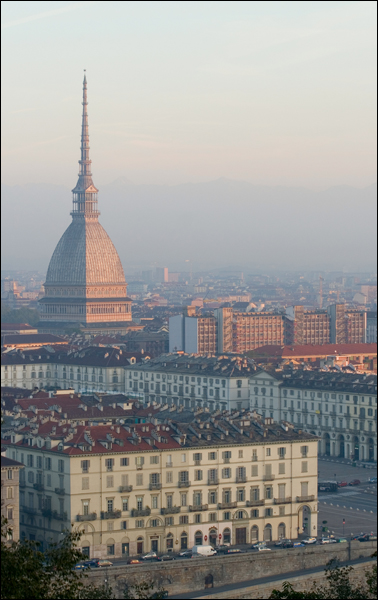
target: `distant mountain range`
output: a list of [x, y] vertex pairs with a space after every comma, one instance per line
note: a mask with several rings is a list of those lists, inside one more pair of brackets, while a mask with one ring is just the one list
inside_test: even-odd
[[[170, 266], [171, 270], [189, 268], [185, 260], [192, 260], [194, 270], [222, 265], [237, 264], [251, 270], [263, 267], [324, 269], [373, 269], [376, 263], [376, 184], [360, 189], [348, 186], [336, 186], [323, 191], [313, 191], [302, 187], [264, 186], [224, 178], [204, 183], [173, 185], [136, 185], [124, 178], [120, 178], [110, 184], [101, 186], [99, 196], [100, 220], [116, 246], [126, 271], [138, 265], [147, 267], [153, 263]], [[2, 265], [4, 269], [31, 268], [46, 269], [52, 253], [60, 237], [70, 222], [71, 193], [69, 188], [45, 184], [31, 184], [19, 186], [2, 185]]]

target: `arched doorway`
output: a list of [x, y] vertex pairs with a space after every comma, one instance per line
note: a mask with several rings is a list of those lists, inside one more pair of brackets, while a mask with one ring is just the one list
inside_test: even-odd
[[312, 530], [311, 527], [311, 510], [309, 506], [303, 504], [300, 508], [298, 512], [298, 525], [297, 529], [298, 537], [302, 535], [306, 537], [310, 535]]
[[374, 442], [373, 438], [369, 438], [368, 443], [368, 460], [369, 462], [373, 462], [375, 460], [374, 453]]
[[330, 456], [331, 452], [331, 444], [330, 435], [327, 433], [325, 433], [324, 436], [324, 452], [326, 456]]
[[272, 540], [272, 528], [271, 524], [266, 524], [265, 528], [264, 529], [263, 540], [266, 542], [271, 542]]
[[229, 528], [225, 528], [223, 531], [223, 543], [226, 544], [231, 544], [231, 531]]
[[209, 532], [209, 541], [210, 545], [214, 547], [217, 545], [218, 537], [217, 530], [213, 528]]
[[168, 533], [166, 537], [166, 547], [167, 551], [173, 551], [173, 547], [174, 537], [172, 533]]
[[253, 525], [251, 529], [251, 542], [254, 543], [258, 542], [259, 540], [259, 529], [257, 525]]
[[201, 531], [197, 531], [194, 537], [195, 545], [202, 545], [203, 541], [203, 535]]
[[188, 545], [188, 539], [187, 534], [186, 532], [182, 532], [180, 539], [180, 546], [181, 550], [183, 550], [187, 549]]
[[137, 540], [137, 554], [143, 554], [143, 539], [142, 537], [138, 537]]
[[356, 461], [358, 461], [360, 456], [360, 449], [359, 440], [358, 436], [355, 436], [353, 442], [353, 459]]
[[341, 458], [345, 458], [345, 440], [343, 435], [341, 434], [339, 437], [339, 457]]
[[280, 523], [278, 526], [278, 539], [286, 538], [286, 527], [285, 523]]

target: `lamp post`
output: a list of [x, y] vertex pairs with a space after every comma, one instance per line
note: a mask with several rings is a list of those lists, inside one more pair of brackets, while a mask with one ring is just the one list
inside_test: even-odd
[[343, 518], [343, 537], [345, 537], [345, 518]]

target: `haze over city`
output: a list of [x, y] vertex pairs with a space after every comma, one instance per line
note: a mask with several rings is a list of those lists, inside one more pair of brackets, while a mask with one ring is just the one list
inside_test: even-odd
[[[77, 175], [79, 109], [82, 69], [87, 69], [89, 90], [89, 116], [92, 168], [103, 222], [113, 239], [126, 269], [156, 261], [182, 271], [188, 259], [198, 268], [221, 266], [240, 268], [303, 268], [358, 269], [363, 256], [365, 267], [375, 269], [376, 128], [375, 123], [375, 2], [160, 2], [3, 2], [2, 203], [3, 225], [2, 257], [4, 268], [36, 268], [45, 270], [56, 241], [69, 222], [70, 193]], [[17, 223], [17, 245], [8, 223]]]

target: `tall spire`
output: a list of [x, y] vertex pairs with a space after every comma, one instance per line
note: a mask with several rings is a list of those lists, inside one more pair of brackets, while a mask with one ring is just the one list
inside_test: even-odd
[[71, 215], [78, 214], [97, 217], [99, 213], [97, 210], [97, 188], [93, 185], [91, 170], [91, 161], [89, 157], [89, 142], [88, 119], [87, 104], [88, 106], [87, 93], [87, 85], [86, 72], [84, 69], [83, 90], [83, 102], [81, 136], [81, 157], [79, 161], [80, 168], [78, 181], [73, 191], [73, 210]]

